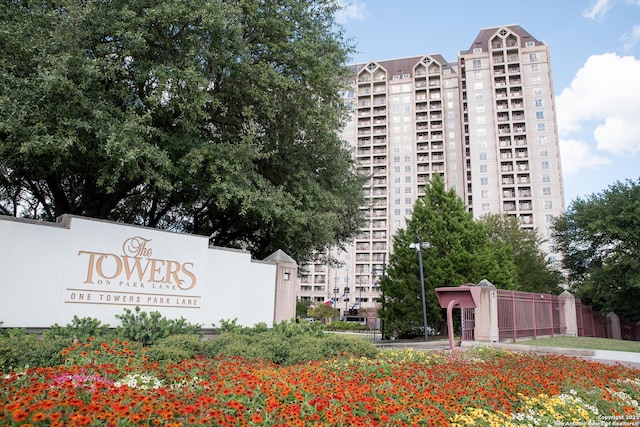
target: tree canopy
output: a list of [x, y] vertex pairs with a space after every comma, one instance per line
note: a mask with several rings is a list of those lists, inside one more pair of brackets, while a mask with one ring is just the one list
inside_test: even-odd
[[416, 201], [411, 218], [407, 220], [407, 228], [398, 230], [393, 239], [393, 251], [390, 257], [386, 276], [380, 281], [383, 296], [381, 316], [385, 318], [385, 327], [390, 335], [409, 335], [416, 331], [421, 335], [420, 329], [423, 325], [422, 302], [418, 255], [415, 249], [410, 248], [411, 243], [428, 242], [431, 247], [422, 250], [423, 269], [429, 326], [438, 329], [443, 319], [434, 289], [438, 287], [453, 287], [486, 279], [500, 288], [513, 288], [515, 284], [515, 269], [506, 247], [501, 242], [493, 242], [488, 238], [487, 229], [479, 222], [475, 221], [453, 189], [446, 191], [443, 179], [436, 174], [425, 188], [425, 196]]
[[516, 278], [513, 290], [527, 292], [559, 294], [565, 289], [561, 287], [563, 280], [563, 274], [542, 249], [543, 240], [534, 229], [523, 229], [519, 221], [516, 217], [499, 214], [488, 214], [479, 219], [487, 227], [489, 238], [493, 241], [504, 243], [515, 268]]
[[350, 150], [339, 136], [347, 110], [339, 95], [351, 46], [334, 20], [337, 4], [332, 0], [238, 0], [148, 1], [134, 0], [25, 0], [0, 3], [0, 213], [52, 221], [66, 213], [211, 236], [212, 244], [247, 249], [262, 258], [280, 248], [296, 259], [312, 259], [312, 254], [351, 238], [362, 224], [362, 179], [356, 171]]
[[613, 312], [626, 319], [640, 322], [640, 240], [640, 180], [627, 180], [623, 182], [618, 181], [600, 193], [574, 200], [565, 214], [557, 218], [553, 226], [553, 236], [557, 250], [563, 254], [563, 265], [567, 272], [572, 292], [585, 302], [606, 313]]

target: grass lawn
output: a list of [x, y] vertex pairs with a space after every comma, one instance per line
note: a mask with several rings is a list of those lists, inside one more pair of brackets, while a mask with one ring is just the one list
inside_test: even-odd
[[523, 341], [518, 341], [517, 344], [533, 345], [540, 346], [568, 348], [579, 348], [595, 350], [605, 350], [614, 351], [635, 352], [640, 353], [640, 342], [636, 341], [589, 337], [557, 336], [555, 337], [541, 338]]

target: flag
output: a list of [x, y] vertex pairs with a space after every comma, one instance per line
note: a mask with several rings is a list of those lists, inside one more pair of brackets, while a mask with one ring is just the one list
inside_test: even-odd
[[345, 300], [346, 298], [346, 293], [343, 293], [342, 296], [341, 295], [338, 301], [339, 302], [341, 302]]
[[324, 302], [326, 303], [324, 304], [328, 305], [332, 305], [334, 301], [334, 298], [332, 297]]

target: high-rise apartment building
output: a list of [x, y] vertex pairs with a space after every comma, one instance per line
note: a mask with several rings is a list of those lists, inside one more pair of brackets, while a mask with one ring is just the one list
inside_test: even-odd
[[377, 276], [381, 275], [392, 246], [392, 237], [411, 215], [415, 200], [423, 195], [425, 185], [434, 174], [441, 174], [449, 188], [453, 188], [477, 218], [488, 213], [501, 213], [519, 217], [523, 227], [535, 229], [544, 237], [553, 218], [565, 209], [552, 79], [548, 47], [516, 24], [481, 30], [469, 49], [460, 51], [456, 62], [449, 63], [439, 54], [370, 62], [352, 65], [353, 77], [344, 96], [352, 111], [350, 120], [343, 130], [343, 138], [351, 143], [361, 172], [371, 178], [363, 189], [368, 203], [364, 208], [370, 221], [346, 252], [335, 254], [345, 265], [338, 270], [322, 265], [302, 265], [298, 298], [320, 303], [331, 301], [340, 310], [375, 307], [378, 294]]

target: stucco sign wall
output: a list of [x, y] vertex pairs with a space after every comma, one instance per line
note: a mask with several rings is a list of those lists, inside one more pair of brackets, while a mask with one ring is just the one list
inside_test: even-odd
[[113, 326], [119, 323], [115, 316], [124, 313], [124, 309], [139, 306], [145, 311], [159, 311], [168, 318], [184, 317], [190, 322], [209, 327], [223, 319], [237, 319], [240, 324], [251, 326], [259, 322], [270, 324], [274, 318], [275, 285], [276, 265], [252, 261], [248, 252], [208, 247], [208, 238], [64, 215], [56, 225], [0, 216], [0, 319], [5, 327], [48, 327], [55, 323], [62, 325], [69, 323], [75, 316], [96, 318]]

